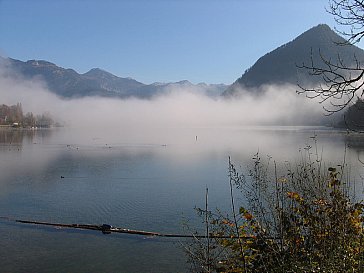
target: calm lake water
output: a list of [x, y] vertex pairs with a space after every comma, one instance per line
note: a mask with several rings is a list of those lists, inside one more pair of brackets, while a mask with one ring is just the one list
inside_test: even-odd
[[[205, 188], [209, 187], [209, 206], [229, 210], [229, 193], [227, 171], [229, 155], [240, 171], [246, 171], [252, 163], [252, 157], [258, 152], [263, 160], [271, 155], [282, 170], [285, 161], [298, 162], [302, 150], [309, 145], [314, 146], [313, 135], [317, 141], [317, 147], [328, 167], [342, 163], [346, 149], [346, 161], [350, 167], [351, 178], [358, 196], [362, 195], [362, 177], [364, 169], [358, 158], [364, 159], [364, 140], [361, 136], [321, 127], [229, 127], [225, 128], [182, 128], [157, 129], [146, 132], [138, 129], [123, 131], [72, 129], [67, 128], [29, 131], [25, 130], [0, 130], [0, 216], [39, 221], [68, 223], [99, 224], [107, 223], [117, 227], [171, 233], [186, 233], [182, 223], [189, 218], [192, 228], [201, 228], [200, 221], [195, 214], [194, 207], [204, 207]], [[0, 272], [79, 272], [188, 272], [180, 240], [117, 234], [104, 235], [98, 232], [49, 228], [15, 223], [0, 218]]]

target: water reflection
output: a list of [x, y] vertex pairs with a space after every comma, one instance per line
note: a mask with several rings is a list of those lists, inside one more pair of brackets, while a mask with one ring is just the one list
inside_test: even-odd
[[10, 128], [6, 129], [0, 129], [0, 143], [3, 144], [10, 144], [14, 143], [18, 144], [22, 144], [24, 135], [24, 130], [15, 129], [11, 129]]
[[40, 139], [47, 138], [51, 137], [52, 131], [53, 130], [47, 129], [29, 129], [9, 128], [0, 128], [0, 144], [14, 144], [21, 145], [24, 143], [22, 142], [30, 143], [34, 143], [35, 138], [36, 139]]
[[[258, 151], [263, 159], [271, 155], [283, 173], [286, 161], [297, 162], [300, 157], [299, 151], [310, 145], [313, 155], [317, 149], [329, 167], [347, 161], [353, 178], [357, 183], [358, 192], [362, 182], [361, 178], [363, 167], [357, 159], [363, 151], [364, 142], [361, 136], [319, 127], [267, 127], [235, 128], [191, 128], [185, 129], [167, 128], [151, 131], [121, 129], [112, 133], [105, 131], [86, 131], [66, 128], [55, 130], [0, 130], [0, 173], [0, 209], [4, 216], [42, 221], [72, 223], [98, 224], [107, 223], [121, 227], [170, 233], [181, 233], [183, 216], [192, 220], [195, 215], [193, 207], [203, 207], [205, 187], [209, 187], [210, 206], [229, 210], [229, 192], [227, 177], [227, 160], [229, 155], [241, 171], [247, 170], [252, 163], [252, 158]], [[48, 229], [28, 228], [0, 223], [0, 240], [3, 246], [0, 250], [0, 263], [7, 272], [51, 271], [64, 272], [182, 272], [185, 267], [183, 255], [173, 242], [121, 236], [104, 236], [90, 232], [56, 232]], [[200, 221], [196, 219], [191, 222], [198, 225]]]
[[364, 149], [364, 135], [361, 133], [347, 133], [345, 136], [345, 142], [346, 142], [348, 147], [352, 149], [354, 149], [358, 151], [363, 151]]

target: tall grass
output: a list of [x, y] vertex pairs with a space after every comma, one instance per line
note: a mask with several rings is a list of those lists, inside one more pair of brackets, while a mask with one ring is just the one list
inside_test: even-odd
[[[315, 145], [300, 152], [300, 162], [296, 164], [285, 163], [285, 171], [278, 171], [277, 164], [270, 158], [263, 162], [258, 153], [254, 156], [251, 170], [245, 174], [239, 173], [229, 158], [229, 184], [231, 192], [231, 210], [228, 214], [220, 211], [209, 211], [206, 203], [205, 209], [197, 209], [198, 213], [204, 218], [208, 237], [192, 240], [186, 248], [191, 266], [192, 272], [240, 272], [244, 273], [259, 272], [364, 272], [364, 206], [362, 201], [355, 200], [351, 194], [350, 176], [345, 173], [345, 163], [335, 167], [325, 167]], [[237, 207], [236, 196], [242, 199], [245, 206]]]

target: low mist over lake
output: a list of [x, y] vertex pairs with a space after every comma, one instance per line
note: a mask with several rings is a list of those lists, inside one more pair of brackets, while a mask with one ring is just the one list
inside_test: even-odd
[[[1, 178], [0, 183], [2, 189], [0, 203], [4, 215], [16, 219], [26, 219], [59, 223], [108, 224], [124, 228], [171, 233], [187, 233], [182, 224], [188, 219], [192, 230], [204, 228], [193, 207], [204, 207], [205, 187], [209, 188], [209, 207], [229, 211], [228, 161], [229, 155], [240, 172], [245, 172], [253, 166], [253, 158], [258, 151], [263, 162], [271, 158], [277, 162], [280, 174], [284, 175], [288, 172], [286, 162], [298, 162], [301, 156], [307, 155], [308, 144], [312, 146], [310, 153], [315, 157], [315, 139], [317, 147], [328, 167], [343, 163], [344, 158], [336, 157], [343, 154], [348, 144], [345, 162], [350, 165], [351, 183], [356, 183], [357, 195], [362, 191], [362, 167], [356, 158], [364, 156], [362, 146], [354, 135], [321, 127], [238, 127], [211, 127], [173, 128], [153, 130], [149, 132], [130, 130], [116, 134], [106, 130], [85, 134], [84, 130], [67, 128], [34, 130], [0, 129]], [[149, 270], [164, 272], [183, 270], [186, 266], [181, 244], [184, 240], [142, 237], [130, 235], [107, 235], [94, 231], [77, 231], [33, 226], [2, 221], [0, 237], [3, 246], [0, 251], [0, 260], [3, 270], [10, 272], [36, 271], [41, 272], [55, 271], [60, 272], [115, 272], [119, 271], [138, 272]], [[68, 260], [59, 264], [58, 260]]]
[[[341, 269], [341, 261], [353, 272], [360, 267], [363, 230], [363, 208], [361, 204], [364, 193], [364, 175], [363, 98], [364, 52], [361, 41], [364, 15], [345, 24], [345, 17], [334, 8], [352, 2], [331, 0], [299, 1], [127, 1], [42, 1], [0, 0], [0, 271], [8, 273], [144, 273], [220, 272], [238, 268], [243, 273], [273, 271], [312, 271], [336, 272], [332, 264]], [[355, 1], [359, 6], [344, 11], [364, 13], [364, 1]]]

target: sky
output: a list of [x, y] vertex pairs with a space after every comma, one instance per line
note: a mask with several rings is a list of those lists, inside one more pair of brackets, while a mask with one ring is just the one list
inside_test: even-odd
[[333, 28], [335, 23], [331, 15], [324, 10], [328, 7], [328, 0], [118, 0], [73, 0], [0, 0], [0, 55], [24, 61], [32, 59], [47, 60], [65, 68], [71, 68], [80, 73], [84, 73], [93, 68], [98, 67], [121, 77], [130, 77], [146, 84], [157, 82], [174, 82], [182, 80], [188, 80], [195, 84], [201, 82], [231, 84], [261, 56], [290, 41], [305, 31], [321, 23], [327, 24]]

